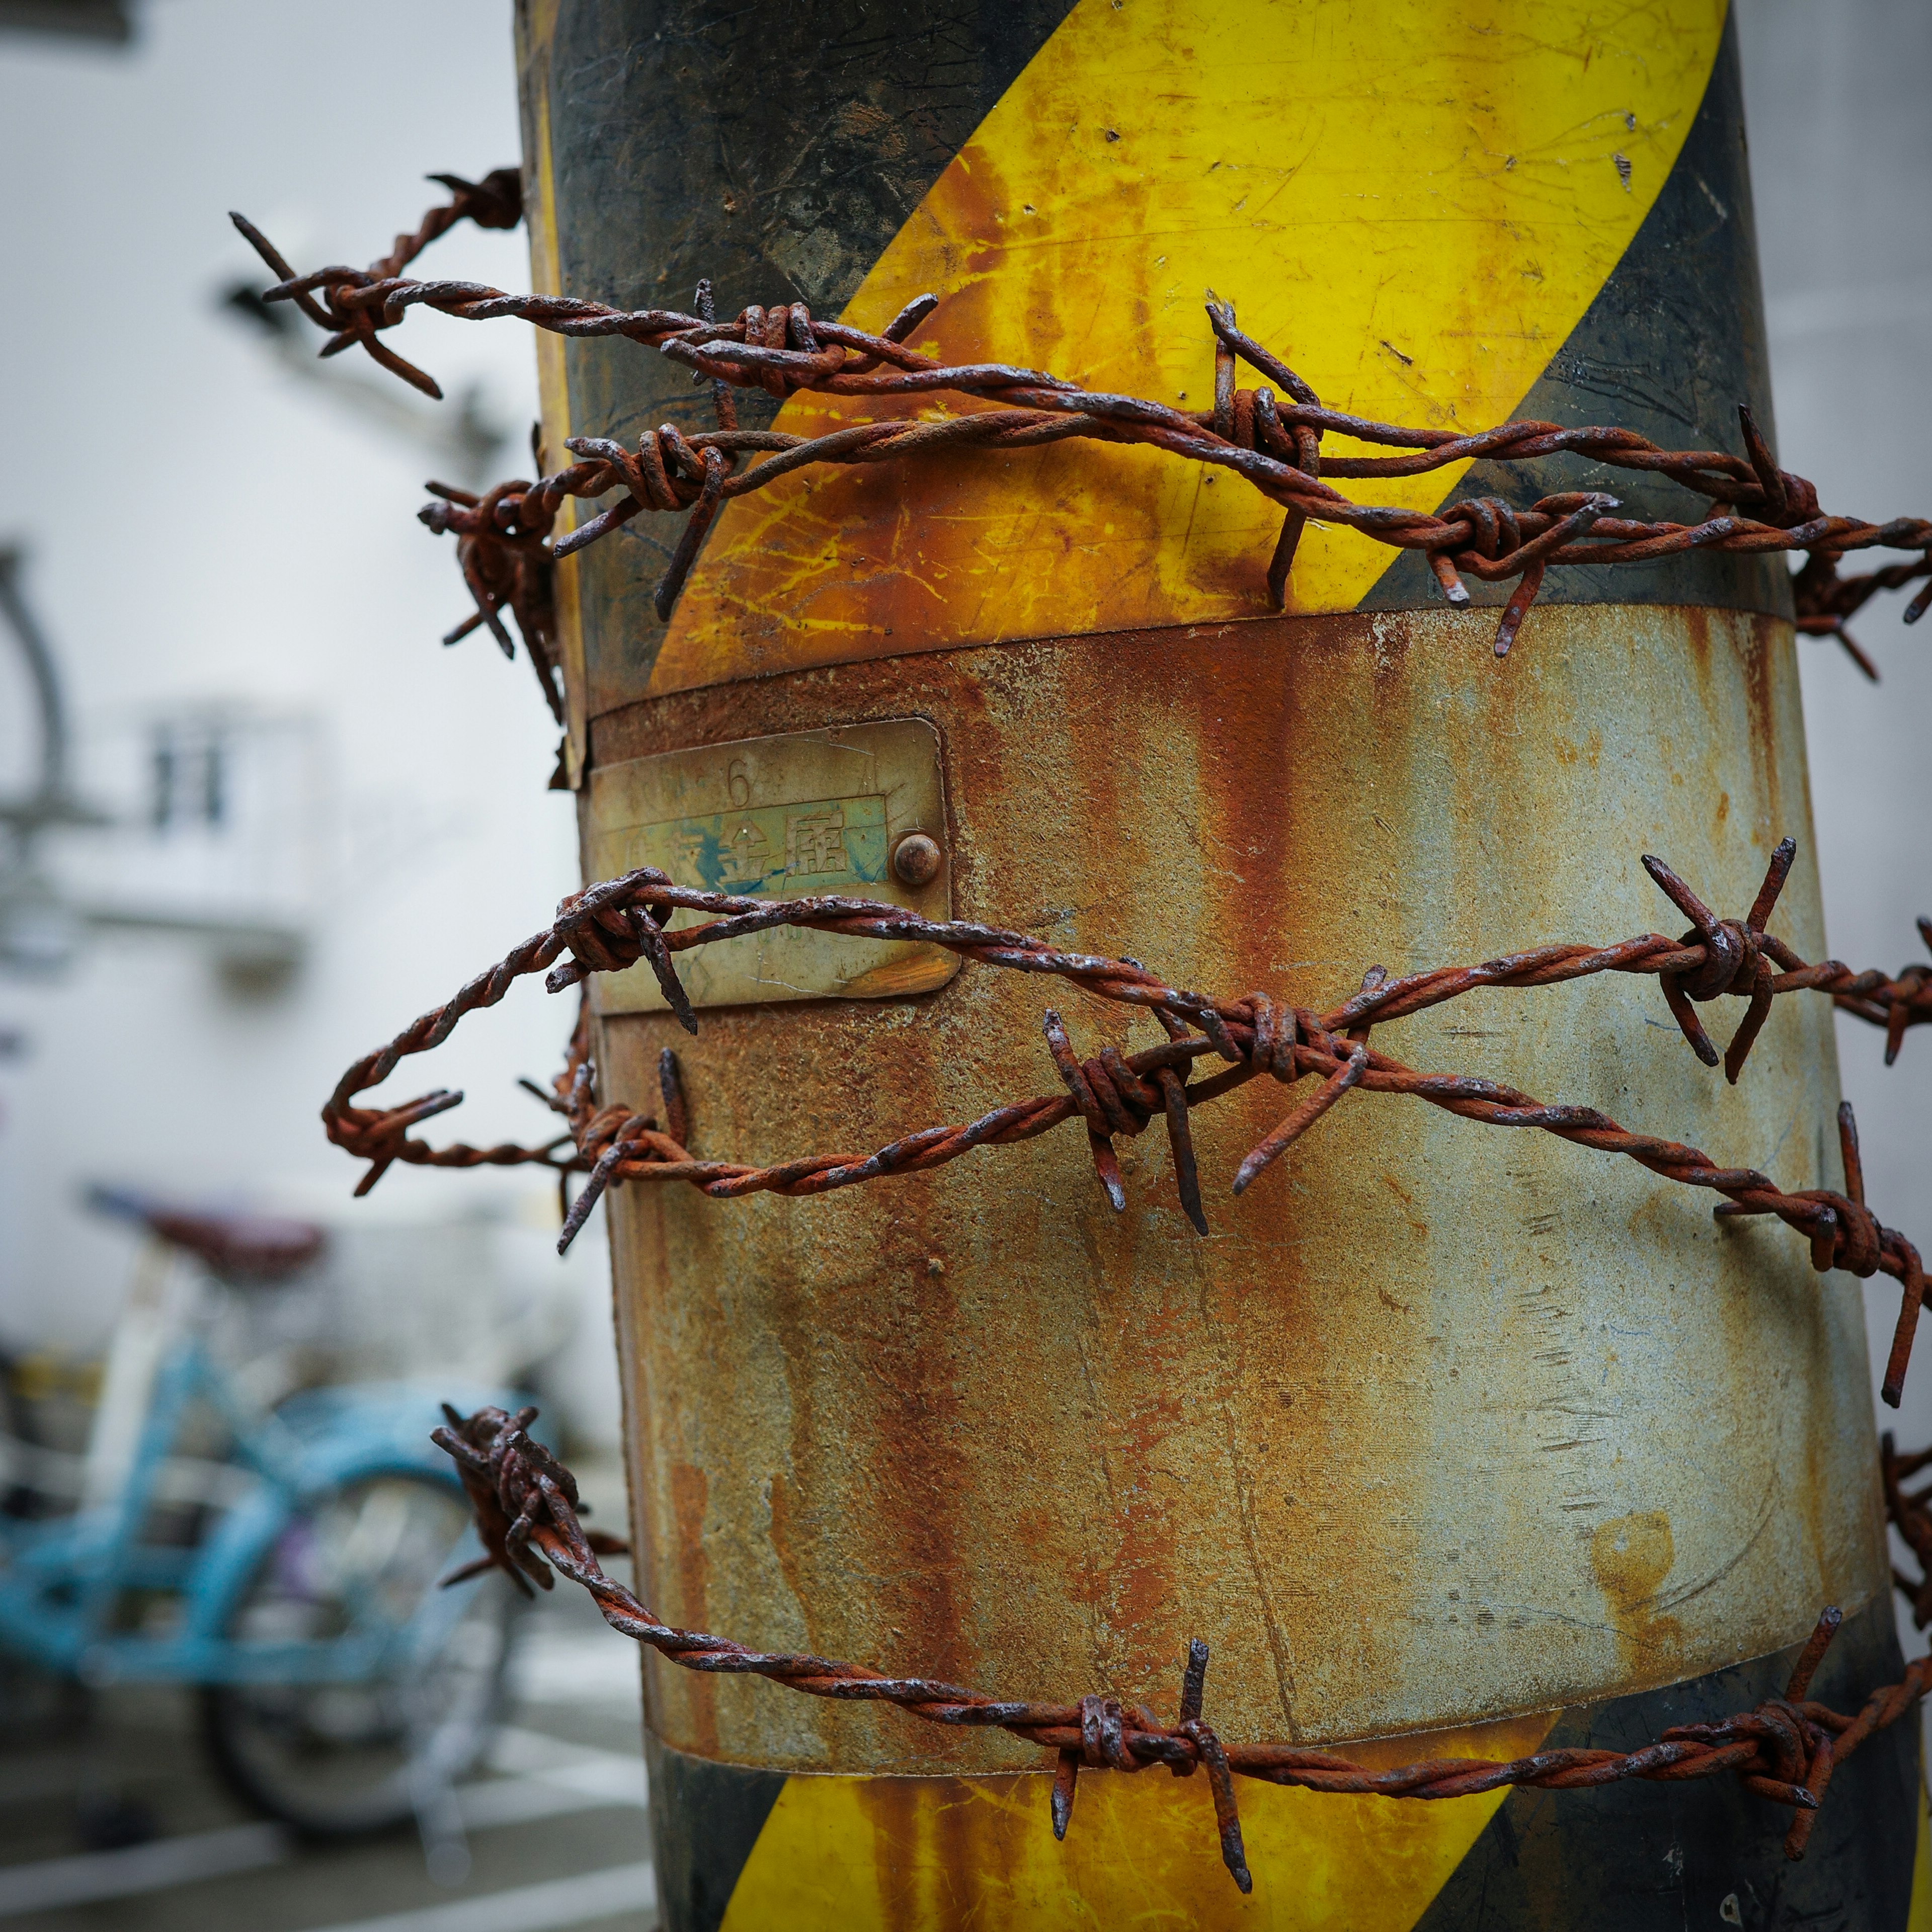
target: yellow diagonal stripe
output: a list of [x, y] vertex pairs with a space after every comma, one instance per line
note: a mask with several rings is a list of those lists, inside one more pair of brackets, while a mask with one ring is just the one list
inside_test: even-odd
[[[733, 1892], [722, 1932], [887, 1932], [887, 1928], [970, 1925], [977, 1932], [1039, 1932], [1051, 1928], [1295, 1928], [1295, 1932], [1408, 1932], [1508, 1796], [1506, 1791], [1427, 1803], [1323, 1796], [1241, 1780], [1238, 1786], [1253, 1893], [1239, 1894], [1221, 1864], [1208, 1782], [1201, 1776], [1178, 1784], [1163, 1772], [1092, 1774], [1081, 1779], [1072, 1827], [1064, 1844], [1052, 1838], [1043, 1777], [874, 1779], [794, 1775], [783, 1788]], [[1537, 1750], [1552, 1722], [1546, 1714], [1430, 1737], [1429, 1754], [1506, 1760]], [[1350, 1748], [1351, 1756], [1392, 1765], [1419, 1754], [1414, 1738]]]
[[[524, 88], [530, 122], [525, 136], [527, 151], [534, 160], [534, 194], [526, 211], [526, 226], [530, 243], [532, 287], [552, 294], [562, 292], [550, 125], [548, 68], [557, 22], [557, 0], [532, 0], [518, 15], [519, 66], [541, 76]], [[588, 698], [578, 573], [567, 568], [559, 573], [556, 594], [558, 637], [566, 699], [566, 770], [572, 788], [578, 786], [586, 758]], [[565, 338], [539, 329], [535, 343], [544, 434], [550, 449], [562, 453], [572, 433]], [[560, 537], [576, 526], [578, 504], [567, 497], [562, 504], [556, 528]]]
[[[1634, 237], [1676, 160], [1712, 69], [1724, 21], [1722, 0], [1664, 0], [1644, 8], [1580, 0], [1080, 0], [886, 248], [845, 314], [875, 328], [924, 289], [945, 297], [917, 346], [951, 359], [1019, 362], [1107, 388], [1202, 407], [1211, 400], [1211, 348], [1201, 304], [1211, 287], [1336, 406], [1402, 422], [1473, 430], [1508, 418], [1575, 326]], [[649, 688], [658, 693], [775, 670], [964, 643], [1260, 615], [1279, 515], [1247, 486], [1155, 452], [1069, 443], [1028, 454], [795, 477], [727, 509], [662, 646]], [[1295, 569], [1292, 608], [1352, 608], [1390, 561], [1389, 550], [1348, 532], [1310, 530]], [[784, 405], [778, 426], [811, 435], [877, 410], [804, 395]], [[1346, 486], [1365, 500], [1432, 508], [1456, 478], [1442, 472], [1399, 483]]]

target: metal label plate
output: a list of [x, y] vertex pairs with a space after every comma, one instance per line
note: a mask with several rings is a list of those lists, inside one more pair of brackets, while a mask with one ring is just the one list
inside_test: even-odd
[[[885, 902], [939, 921], [951, 917], [950, 862], [922, 887], [904, 885], [892, 869], [892, 850], [909, 832], [922, 832], [947, 848], [939, 733], [924, 719], [899, 719], [753, 739], [638, 758], [594, 770], [589, 779], [590, 876], [605, 879], [648, 864], [683, 886], [770, 899], [838, 893]], [[779, 928], [677, 954], [677, 968], [694, 1006], [709, 1006], [828, 998], [892, 998], [934, 989], [959, 970], [958, 956], [936, 946]], [[666, 1003], [646, 965], [596, 980], [598, 1010], [604, 1013], [664, 1010]], [[698, 922], [702, 915], [679, 912], [673, 930]]]

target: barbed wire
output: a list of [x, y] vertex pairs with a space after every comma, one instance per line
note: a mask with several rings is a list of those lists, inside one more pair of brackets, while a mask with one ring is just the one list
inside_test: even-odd
[[[396, 235], [388, 254], [372, 262], [366, 270], [342, 269], [330, 272], [345, 279], [342, 286], [373, 284], [386, 286], [400, 277], [402, 269], [427, 247], [465, 218], [485, 229], [508, 230], [519, 225], [523, 218], [520, 168], [512, 166], [493, 170], [477, 183], [449, 173], [428, 176], [450, 189], [452, 200], [427, 211], [414, 232]], [[434, 379], [394, 353], [378, 338], [382, 323], [357, 305], [340, 304], [330, 293], [319, 304], [307, 290], [288, 294], [303, 314], [328, 333], [318, 356], [325, 359], [358, 344], [380, 364], [435, 400], [443, 398]], [[295, 272], [259, 230], [238, 213], [231, 212], [230, 220], [284, 285], [294, 280]]]
[[1932, 1463], [1932, 1448], [1902, 1456], [1896, 1449], [1892, 1435], [1886, 1431], [1880, 1439], [1880, 1472], [1888, 1517], [1918, 1562], [1922, 1574], [1914, 1580], [1894, 1567], [1892, 1575], [1894, 1586], [1911, 1605], [1915, 1628], [1923, 1630], [1932, 1619], [1932, 1484], [1913, 1492], [1905, 1490], [1905, 1481]]
[[586, 1589], [609, 1627], [685, 1669], [715, 1675], [759, 1676], [788, 1690], [837, 1701], [888, 1704], [924, 1721], [957, 1727], [997, 1728], [1055, 1754], [1049, 1816], [1056, 1839], [1066, 1837], [1082, 1770], [1135, 1773], [1163, 1765], [1177, 1778], [1204, 1769], [1210, 1786], [1221, 1857], [1240, 1892], [1252, 1891], [1234, 1779], [1238, 1775], [1319, 1792], [1432, 1801], [1505, 1789], [1578, 1790], [1636, 1780], [1680, 1782], [1732, 1772], [1748, 1791], [1793, 1810], [1784, 1846], [1788, 1858], [1802, 1858], [1833, 1773], [1874, 1732], [1897, 1722], [1932, 1685], [1932, 1657], [1914, 1660], [1900, 1682], [1874, 1690], [1856, 1715], [1840, 1713], [1806, 1695], [1842, 1620], [1837, 1607], [1824, 1610], [1780, 1695], [1723, 1720], [1674, 1726], [1635, 1751], [1561, 1747], [1508, 1761], [1444, 1757], [1377, 1770], [1336, 1752], [1280, 1744], [1226, 1742], [1203, 1715], [1208, 1646], [1192, 1641], [1172, 1723], [1130, 1697], [1090, 1694], [1071, 1702], [1000, 1699], [968, 1687], [808, 1655], [754, 1650], [724, 1636], [669, 1626], [602, 1568], [599, 1555], [626, 1553], [618, 1540], [584, 1529], [576, 1484], [568, 1469], [527, 1433], [538, 1412], [483, 1408], [466, 1418], [446, 1404], [446, 1423], [432, 1437], [456, 1462], [486, 1554], [446, 1580], [501, 1569], [523, 1590], [554, 1588], [554, 1572]]
[[[1320, 1084], [1246, 1156], [1232, 1183], [1238, 1196], [1349, 1091], [1413, 1096], [1463, 1118], [1498, 1126], [1538, 1129], [1580, 1145], [1629, 1157], [1664, 1178], [1721, 1193], [1718, 1218], [1772, 1215], [1808, 1238], [1814, 1269], [1892, 1275], [1904, 1291], [1883, 1392], [1898, 1404], [1924, 1289], [1918, 1250], [1868, 1209], [1852, 1112], [1839, 1109], [1846, 1190], [1784, 1190], [1756, 1169], [1724, 1167], [1695, 1147], [1630, 1131], [1594, 1108], [1552, 1104], [1487, 1078], [1417, 1071], [1370, 1046], [1370, 1029], [1488, 987], [1542, 988], [1609, 971], [1654, 975], [1683, 1035], [1707, 1065], [1720, 1062], [1694, 1006], [1729, 994], [1749, 1002], [1723, 1061], [1733, 1083], [1778, 994], [1810, 990], [1887, 1028], [1888, 1060], [1908, 1028], [1932, 1017], [1932, 964], [1909, 967], [1894, 980], [1830, 961], [1810, 965], [1766, 928], [1796, 851], [1789, 838], [1776, 848], [1753, 908], [1743, 920], [1720, 919], [1660, 859], [1644, 856], [1649, 875], [1694, 923], [1679, 940], [1644, 934], [1606, 947], [1564, 944], [1391, 980], [1375, 966], [1352, 997], [1326, 1013], [1276, 1003], [1261, 991], [1231, 1000], [1170, 986], [1137, 961], [1065, 952], [1025, 934], [967, 922], [928, 920], [893, 905], [833, 896], [774, 902], [682, 887], [646, 867], [567, 897], [555, 922], [344, 1073], [322, 1112], [329, 1140], [370, 1163], [356, 1190], [365, 1194], [392, 1163], [460, 1167], [530, 1162], [590, 1177], [566, 1217], [558, 1249], [566, 1250], [606, 1187], [624, 1181], [684, 1181], [715, 1199], [768, 1192], [796, 1197], [933, 1169], [982, 1147], [1010, 1146], [1077, 1119], [1084, 1126], [1098, 1180], [1117, 1211], [1127, 1199], [1114, 1142], [1165, 1120], [1183, 1208], [1198, 1232], [1207, 1233], [1189, 1112], [1264, 1075], [1288, 1085], [1312, 1074]], [[432, 1148], [408, 1130], [460, 1102], [462, 1094], [441, 1089], [390, 1109], [357, 1106], [356, 1096], [385, 1081], [403, 1059], [440, 1046], [466, 1013], [496, 1004], [519, 978], [544, 971], [553, 992], [646, 961], [680, 1022], [694, 1034], [698, 1022], [673, 963], [676, 952], [783, 926], [888, 942], [934, 944], [974, 964], [1064, 978], [1098, 998], [1148, 1010], [1168, 1036], [1165, 1043], [1126, 1054], [1109, 1045], [1081, 1059], [1058, 1012], [1046, 1010], [1042, 1030], [1065, 1093], [1011, 1102], [970, 1121], [924, 1128], [869, 1154], [811, 1156], [761, 1168], [692, 1154], [675, 1056], [661, 1056], [664, 1121], [622, 1101], [598, 1105], [586, 1013], [580, 1013], [569, 1060], [545, 1099], [569, 1130], [542, 1147]], [[678, 910], [712, 914], [703, 924], [666, 930]], [[1227, 1064], [1208, 1078], [1191, 1080], [1192, 1063], [1213, 1056]]]
[[[1165, 1121], [1183, 1210], [1206, 1233], [1190, 1111], [1258, 1077], [1318, 1083], [1243, 1160], [1232, 1184], [1238, 1196], [1351, 1090], [1412, 1095], [1471, 1120], [1547, 1132], [1721, 1195], [1718, 1217], [1772, 1214], [1807, 1238], [1814, 1267], [1894, 1276], [1903, 1294], [1882, 1393], [1898, 1404], [1924, 1288], [1918, 1250], [1868, 1209], [1852, 1108], [1838, 1113], [1846, 1188], [1786, 1192], [1756, 1169], [1722, 1168], [1696, 1148], [1630, 1132], [1594, 1108], [1545, 1103], [1497, 1082], [1412, 1070], [1370, 1045], [1371, 1029], [1491, 986], [1534, 988], [1611, 971], [1651, 974], [1698, 1058], [1720, 1064], [1694, 1008], [1725, 995], [1748, 1001], [1721, 1064], [1735, 1083], [1778, 994], [1813, 990], [1886, 1031], [1888, 1064], [1909, 1028], [1932, 1017], [1932, 964], [1886, 974], [1805, 961], [1766, 929], [1796, 849], [1784, 841], [1746, 918], [1720, 920], [1660, 860], [1643, 862], [1692, 926], [1678, 940], [1646, 933], [1608, 947], [1564, 944], [1391, 980], [1379, 966], [1330, 1012], [1172, 988], [1138, 962], [1061, 951], [1030, 935], [842, 896], [770, 902], [681, 888], [648, 868], [571, 895], [555, 922], [345, 1074], [322, 1112], [330, 1139], [370, 1163], [356, 1190], [365, 1194], [390, 1165], [533, 1165], [590, 1178], [565, 1217], [564, 1248], [611, 1184], [680, 1180], [718, 1199], [766, 1191], [796, 1197], [916, 1172], [1078, 1120], [1109, 1202], [1126, 1204], [1115, 1141]], [[1240, 475], [1284, 513], [1265, 582], [1279, 610], [1310, 518], [1424, 555], [1450, 604], [1469, 603], [1465, 578], [1514, 584], [1494, 642], [1507, 655], [1550, 568], [1647, 562], [1696, 551], [1804, 554], [1792, 585], [1798, 631], [1836, 638], [1869, 676], [1877, 674], [1845, 626], [1874, 593], [1932, 578], [1932, 521], [1826, 516], [1810, 482], [1778, 466], [1747, 409], [1739, 410], [1743, 452], [1666, 450], [1630, 430], [1522, 420], [1470, 436], [1392, 424], [1329, 409], [1286, 362], [1240, 330], [1232, 306], [1210, 297], [1214, 406], [1190, 412], [1004, 363], [943, 362], [908, 346], [938, 302], [921, 296], [876, 334], [782, 303], [718, 321], [707, 282], [688, 315], [404, 277], [404, 267], [458, 220], [508, 228], [521, 214], [516, 171], [500, 170], [478, 184], [442, 176], [453, 196], [365, 271], [337, 266], [301, 276], [239, 215], [235, 221], [279, 279], [266, 298], [291, 301], [328, 333], [324, 356], [355, 346], [431, 397], [438, 386], [380, 339], [417, 306], [473, 322], [514, 316], [568, 338], [622, 338], [678, 361], [711, 391], [715, 430], [571, 440], [567, 468], [475, 494], [435, 484], [423, 522], [452, 536], [475, 610], [445, 641], [484, 627], [514, 656], [504, 613], [518, 626], [553, 716], [562, 719], [554, 576], [558, 562], [646, 512], [685, 519], [653, 602], [667, 622], [721, 506], [813, 464], [852, 466], [1084, 440], [1148, 447]], [[694, 1034], [698, 1023], [674, 964], [677, 952], [779, 927], [944, 947], [975, 963], [1062, 978], [1102, 999], [1150, 1012], [1167, 1037], [1154, 1048], [1079, 1056], [1058, 1013], [1043, 1015], [1045, 1041], [1064, 1090], [906, 1136], [868, 1155], [814, 1156], [764, 1168], [696, 1157], [676, 1057], [661, 1053], [657, 1112], [599, 1100], [590, 1028], [590, 977], [648, 962], [672, 1012]], [[741, 1644], [664, 1624], [597, 1561], [624, 1546], [585, 1528], [571, 1474], [526, 1432], [537, 1412], [484, 1409], [436, 1431], [476, 1507], [488, 1568], [548, 1589], [560, 1572], [589, 1591], [609, 1624], [688, 1670], [760, 1676], [806, 1695], [891, 1704], [927, 1722], [1000, 1728], [1054, 1753], [1051, 1822], [1064, 1837], [1082, 1769], [1208, 1774], [1223, 1860], [1242, 1892], [1251, 1890], [1234, 1779], [1414, 1799], [1730, 1774], [1793, 1814], [1784, 1849], [1799, 1858], [1837, 1764], [1915, 1705], [1932, 1680], [1923, 1658], [1846, 1715], [1807, 1696], [1840, 1619], [1826, 1610], [1780, 1696], [1721, 1722], [1674, 1726], [1636, 1752], [1558, 1748], [1506, 1762], [1447, 1758], [1377, 1771], [1332, 1751], [1224, 1742], [1204, 1717], [1207, 1646], [1190, 1643], [1174, 1722], [1116, 1695], [1058, 1703], [999, 1700], [968, 1688]], [[463, 1099], [445, 1090], [389, 1109], [358, 1107], [356, 1099], [534, 972], [584, 993], [564, 1070], [542, 1098], [567, 1130], [542, 1146], [430, 1147], [410, 1130]], [[1354, 502], [1336, 482], [1402, 478], [1477, 459], [1510, 464], [1562, 454], [1667, 478], [1709, 500], [1696, 523], [1626, 519], [1604, 490], [1549, 494], [1526, 509], [1482, 495], [1431, 513]], [[892, 416], [808, 438], [740, 425], [735, 391], [875, 398], [903, 408], [947, 397], [970, 406], [952, 416]], [[1886, 1437], [1881, 1466], [1888, 1511], [1927, 1575], [1894, 1574], [1922, 1627], [1932, 1618], [1932, 1488], [1905, 1490], [1932, 1451], [1900, 1457]], [[1847, 554], [1881, 547], [1918, 557], [1844, 577]], [[566, 501], [621, 497], [560, 538]], [[1330, 435], [1401, 454], [1341, 456], [1322, 446]], [[1910, 623], [1932, 605], [1929, 581], [1905, 610]]]
[[476, 608], [442, 636], [445, 646], [456, 644], [481, 626], [487, 627], [506, 658], [514, 659], [514, 646], [500, 614], [506, 608], [512, 613], [554, 722], [564, 724], [566, 712], [556, 624], [554, 561], [545, 542], [550, 527], [533, 528], [524, 521], [520, 484], [500, 484], [482, 496], [440, 482], [430, 484], [438, 500], [424, 508], [422, 520], [438, 532], [456, 534], [458, 564]]
[[[519, 527], [514, 512], [500, 515], [500, 505], [528, 487], [520, 484], [500, 485], [482, 496], [447, 484], [429, 485], [455, 508], [473, 512], [474, 532], [458, 525], [458, 563], [476, 608], [442, 638], [445, 646], [454, 644], [480, 626], [487, 627], [506, 658], [514, 658], [514, 644], [497, 613], [512, 610], [547, 705], [560, 725], [566, 716], [556, 631], [554, 562], [542, 541]], [[360, 272], [381, 283], [393, 280], [426, 247], [466, 218], [483, 229], [509, 230], [519, 224], [523, 214], [520, 170], [510, 166], [493, 170], [477, 183], [449, 173], [430, 176], [452, 190], [452, 200], [428, 210], [414, 232], [395, 236], [390, 253]], [[326, 359], [358, 344], [380, 364], [434, 400], [442, 398], [434, 379], [391, 351], [380, 340], [374, 318], [362, 312], [317, 303], [306, 293], [292, 297], [304, 315], [329, 332], [318, 354]], [[273, 271], [286, 281], [295, 272], [271, 244], [244, 217], [231, 212], [231, 220]]]
[[[496, 614], [507, 605], [538, 654], [548, 650], [554, 565], [646, 512], [683, 514], [686, 524], [653, 596], [659, 620], [667, 621], [721, 506], [814, 463], [850, 466], [1029, 448], [1074, 439], [1145, 446], [1238, 474], [1285, 512], [1265, 579], [1271, 607], [1283, 610], [1294, 554], [1310, 517], [1425, 556], [1450, 605], [1468, 604], [1463, 577], [1516, 582], [1495, 636], [1496, 656], [1508, 654], [1549, 568], [1647, 562], [1704, 549], [1735, 555], [1802, 551], [1808, 560], [1793, 581], [1801, 631], [1838, 638], [1868, 676], [1877, 674], [1844, 623], [1875, 591], [1932, 576], [1932, 520], [1900, 518], [1882, 524], [1821, 513], [1814, 485], [1778, 466], [1746, 406], [1739, 407], [1744, 455], [1718, 450], [1666, 451], [1630, 430], [1522, 420], [1472, 434], [1394, 424], [1329, 409], [1286, 362], [1239, 329], [1232, 305], [1210, 297], [1205, 308], [1214, 340], [1215, 405], [1203, 412], [1097, 391], [1048, 372], [994, 362], [943, 363], [905, 342], [940, 304], [922, 294], [877, 334], [812, 316], [803, 303], [748, 307], [729, 321], [716, 319], [710, 282], [699, 284], [694, 314], [668, 310], [622, 310], [578, 297], [511, 292], [477, 282], [411, 280], [400, 274], [445, 211], [433, 211], [420, 230], [366, 271], [338, 264], [299, 276], [250, 223], [232, 218], [278, 279], [262, 298], [292, 301], [328, 334], [325, 355], [358, 343], [385, 367], [434, 394], [434, 382], [379, 340], [417, 306], [472, 322], [515, 316], [571, 339], [616, 337], [659, 350], [710, 386], [718, 428], [688, 436], [670, 423], [641, 434], [634, 451], [609, 438], [573, 437], [566, 446], [580, 460], [549, 477], [502, 483], [483, 499], [440, 485], [422, 517], [432, 530], [457, 532], [465, 581], [500, 645], [507, 640]], [[1696, 524], [1617, 518], [1618, 499], [1601, 491], [1557, 493], [1520, 510], [1496, 496], [1461, 500], [1438, 513], [1355, 502], [1324, 479], [1403, 478], [1474, 459], [1510, 464], [1560, 454], [1665, 477], [1711, 500], [1711, 512]], [[732, 391], [756, 387], [779, 399], [802, 392], [914, 403], [945, 394], [994, 406], [962, 415], [866, 421], [811, 438], [740, 427]], [[1874, 546], [1919, 551], [1919, 559], [1849, 580], [1837, 574], [1844, 554]], [[622, 490], [625, 496], [561, 538], [554, 531], [563, 502]], [[1328, 434], [1407, 452], [1389, 457], [1335, 456], [1321, 447]], [[1244, 362], [1280, 389], [1237, 386]], [[1932, 603], [1930, 580], [1904, 614], [1914, 622]]]

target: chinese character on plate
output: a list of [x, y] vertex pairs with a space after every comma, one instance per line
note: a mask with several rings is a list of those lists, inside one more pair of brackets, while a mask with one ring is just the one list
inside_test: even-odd
[[851, 868], [844, 840], [844, 809], [841, 805], [820, 807], [788, 816], [787, 823], [788, 874], [844, 873]]
[[770, 843], [765, 834], [756, 824], [748, 821], [740, 824], [722, 841], [721, 882], [728, 884], [754, 884], [762, 880], [771, 868]]

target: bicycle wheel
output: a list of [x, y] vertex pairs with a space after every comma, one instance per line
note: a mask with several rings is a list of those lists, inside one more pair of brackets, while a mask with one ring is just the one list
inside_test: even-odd
[[[222, 1684], [202, 1691], [204, 1732], [215, 1763], [231, 1786], [254, 1806], [311, 1837], [350, 1838], [399, 1826], [475, 1766], [499, 1714], [517, 1600], [503, 1577], [460, 1586], [426, 1654], [424, 1645], [396, 1645], [386, 1674], [356, 1682]], [[229, 1634], [241, 1640], [324, 1642], [380, 1624], [399, 1631], [419, 1612], [442, 1610], [430, 1594], [458, 1557], [469, 1516], [459, 1493], [426, 1476], [399, 1472], [363, 1479], [316, 1502], [286, 1525], [238, 1606]]]

